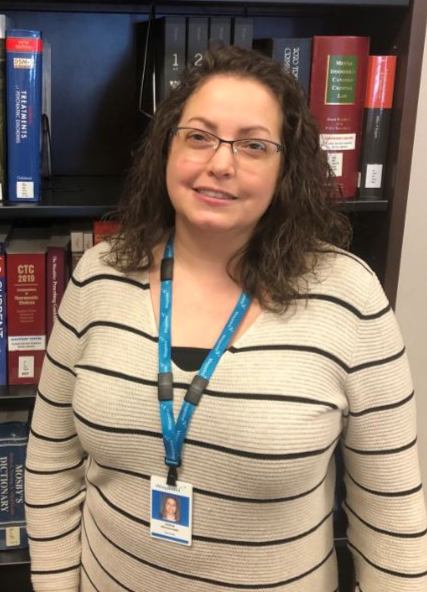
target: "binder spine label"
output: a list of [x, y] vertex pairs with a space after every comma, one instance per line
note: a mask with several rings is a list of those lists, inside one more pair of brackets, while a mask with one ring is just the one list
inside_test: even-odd
[[356, 85], [357, 79], [358, 59], [356, 55], [330, 55], [328, 61], [327, 71], [326, 94], [325, 105], [354, 105], [356, 97]]

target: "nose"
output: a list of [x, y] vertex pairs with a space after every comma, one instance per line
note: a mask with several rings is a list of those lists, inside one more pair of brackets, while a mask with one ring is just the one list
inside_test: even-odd
[[232, 145], [222, 142], [208, 161], [209, 173], [215, 176], [232, 176], [235, 171], [235, 158], [236, 156], [233, 152]]

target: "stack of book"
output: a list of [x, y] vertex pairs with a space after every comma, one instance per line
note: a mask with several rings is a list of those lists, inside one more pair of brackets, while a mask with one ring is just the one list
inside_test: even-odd
[[186, 64], [200, 65], [203, 54], [209, 47], [231, 44], [252, 47], [276, 60], [283, 65], [284, 70], [293, 74], [300, 84], [309, 106], [317, 121], [320, 131], [321, 146], [327, 153], [330, 168], [336, 180], [337, 198], [376, 200], [384, 199], [384, 176], [387, 153], [396, 66], [396, 56], [369, 56], [370, 41], [369, 37], [345, 36], [316, 36], [308, 38], [275, 38], [253, 39], [253, 22], [249, 19], [234, 19], [227, 17], [195, 18], [175, 17], [163, 17], [154, 21], [155, 54], [152, 93], [149, 97], [147, 112], [170, 94], [171, 90], [179, 84], [180, 74]]
[[59, 226], [43, 229], [32, 229], [30, 238], [27, 229], [0, 226], [0, 385], [37, 384], [39, 380], [47, 342], [51, 333], [66, 286], [72, 272], [84, 251], [101, 241], [106, 235], [113, 234], [118, 230], [118, 224], [114, 222], [95, 221], [89, 225], [80, 225], [75, 227]]

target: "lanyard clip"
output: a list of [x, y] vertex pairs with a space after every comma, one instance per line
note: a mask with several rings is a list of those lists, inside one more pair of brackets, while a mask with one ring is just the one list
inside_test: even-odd
[[169, 486], [176, 487], [176, 482], [178, 478], [178, 472], [177, 467], [169, 467], [169, 469], [167, 479], [167, 485]]

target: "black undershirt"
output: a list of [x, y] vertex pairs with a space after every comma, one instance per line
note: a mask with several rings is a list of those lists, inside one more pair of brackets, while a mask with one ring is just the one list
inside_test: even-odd
[[190, 347], [172, 346], [171, 351], [171, 357], [173, 362], [182, 370], [190, 372], [199, 370], [206, 357], [210, 351], [209, 349]]

